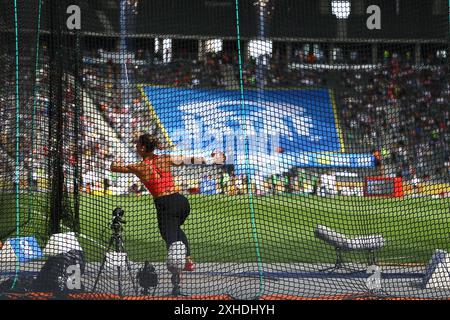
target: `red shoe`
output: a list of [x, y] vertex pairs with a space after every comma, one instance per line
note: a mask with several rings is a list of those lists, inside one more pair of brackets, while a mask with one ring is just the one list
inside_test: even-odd
[[195, 270], [195, 265], [192, 261], [188, 261], [188, 263], [187, 261], [183, 270], [184, 271], [186, 271], [191, 272]]

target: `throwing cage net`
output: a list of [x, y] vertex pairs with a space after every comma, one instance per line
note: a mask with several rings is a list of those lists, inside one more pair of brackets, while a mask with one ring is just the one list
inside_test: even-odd
[[[0, 10], [0, 116], [0, 240], [0, 295], [7, 298], [15, 294], [79, 298], [144, 298], [185, 295], [199, 299], [278, 299], [309, 298], [338, 299], [345, 297], [442, 298], [450, 297], [450, 207], [449, 8], [446, 0], [413, 1], [395, 0], [258, 0], [101, 0], [2, 0]], [[156, 144], [156, 151], [141, 154], [143, 134]], [[163, 170], [155, 159], [171, 159]], [[144, 182], [159, 198], [154, 200]]]

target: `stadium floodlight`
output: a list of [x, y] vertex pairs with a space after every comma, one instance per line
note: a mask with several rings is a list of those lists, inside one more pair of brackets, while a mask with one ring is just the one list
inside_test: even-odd
[[447, 50], [438, 50], [436, 53], [436, 57], [444, 59], [446, 59], [448, 55], [447, 52]]
[[159, 38], [155, 38], [154, 41], [154, 52], [156, 53], [160, 51], [161, 50], [160, 46], [160, 42]]
[[264, 7], [268, 4], [270, 0], [258, 0], [256, 4], [255, 2], [256, 5]]
[[208, 52], [216, 53], [222, 51], [223, 47], [223, 41], [220, 39], [210, 39], [205, 41], [205, 51]]
[[342, 0], [333, 0], [332, 2], [331, 0], [332, 14], [334, 15], [339, 19], [348, 19], [349, 16], [351, 11], [351, 5], [350, 1]]
[[249, 51], [249, 55], [254, 58], [258, 58], [262, 55], [272, 55], [272, 48], [273, 46], [272, 41], [258, 40], [251, 40], [249, 43], [249, 48], [248, 46]]
[[164, 39], [163, 42], [163, 59], [164, 63], [168, 63], [172, 61], [172, 39]]

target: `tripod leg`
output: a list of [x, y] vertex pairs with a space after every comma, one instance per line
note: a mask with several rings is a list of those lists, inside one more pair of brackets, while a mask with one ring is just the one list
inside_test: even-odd
[[[92, 291], [95, 292], [95, 290], [102, 272], [104, 267], [106, 263], [106, 253], [105, 254], [103, 260], [98, 273], [95, 281], [94, 284]], [[107, 252], [109, 251], [112, 245], [113, 241], [113, 239], [111, 239], [107, 250], [106, 252]]]
[[[126, 261], [125, 261], [129, 274], [133, 287], [134, 290], [136, 295], [139, 295], [139, 292], [133, 277], [130, 261], [128, 260], [128, 256], [126, 256]], [[116, 240], [116, 251], [118, 252], [122, 252], [126, 253], [123, 243], [123, 242], [121, 237], [117, 237]], [[120, 279], [119, 282], [120, 284]]]
[[173, 284], [172, 296], [176, 297], [180, 295], [180, 273], [173, 273], [173, 274], [171, 278], [172, 286]]
[[95, 292], [98, 282], [104, 267], [106, 262], [106, 255], [103, 259], [103, 260], [98, 273], [92, 289], [93, 292]]
[[139, 295], [139, 292], [133, 277], [131, 266], [130, 262], [129, 261], [127, 257], [126, 262], [126, 263], [130, 278], [132, 282], [134, 291], [135, 291], [136, 295]]

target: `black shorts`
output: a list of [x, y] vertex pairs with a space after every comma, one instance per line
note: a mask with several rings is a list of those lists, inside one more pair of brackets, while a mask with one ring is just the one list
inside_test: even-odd
[[185, 221], [190, 212], [190, 206], [186, 197], [178, 193], [174, 193], [163, 197], [155, 198], [154, 201], [157, 211], [158, 226], [162, 237], [165, 241], [168, 249], [171, 244], [177, 241], [181, 241], [186, 245], [187, 251], [187, 255], [190, 256], [190, 251], [189, 242], [185, 233], [180, 227]]
[[181, 225], [190, 213], [190, 206], [189, 202], [186, 197], [179, 193], [175, 193], [169, 195], [156, 198], [154, 200], [155, 208], [156, 206], [158, 216], [162, 215], [163, 216], [177, 216], [182, 220]]

